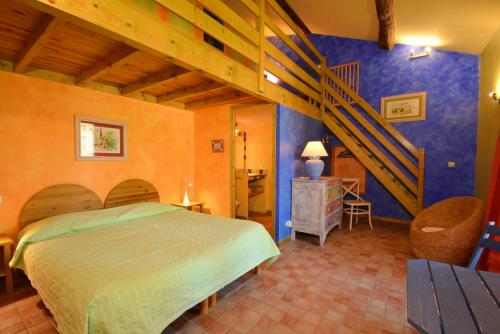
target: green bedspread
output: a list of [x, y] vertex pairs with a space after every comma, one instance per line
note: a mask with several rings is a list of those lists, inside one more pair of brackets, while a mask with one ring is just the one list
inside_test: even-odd
[[275, 244], [263, 227], [257, 223], [199, 214], [156, 203], [145, 203], [109, 209], [68, 214], [49, 218], [30, 225], [21, 232], [19, 242], [11, 266], [24, 269], [32, 284], [38, 291], [44, 302], [54, 315], [61, 333], [159, 333], [170, 323], [187, 310], [262, 262], [274, 258], [280, 254]]

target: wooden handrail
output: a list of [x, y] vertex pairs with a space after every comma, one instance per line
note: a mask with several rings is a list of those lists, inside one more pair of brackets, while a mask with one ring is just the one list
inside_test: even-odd
[[275, 0], [266, 0], [273, 9], [285, 22], [295, 33], [302, 41], [313, 53], [317, 57], [320, 62], [323, 56], [316, 48], [306, 35], [304, 33], [293, 21], [288, 15]]
[[398, 149], [369, 122], [356, 110], [345, 100], [331, 87], [327, 84], [325, 88], [327, 93], [333, 97], [341, 106], [345, 108], [350, 115], [358, 122], [379, 142], [409, 171], [416, 176], [418, 171], [416, 166], [404, 155]]
[[380, 114], [355, 92], [344, 83], [333, 73], [327, 73], [327, 77], [333, 81], [337, 85], [343, 89], [351, 98], [354, 101], [386, 131], [402, 146], [412, 155], [416, 158], [418, 158], [418, 149], [396, 129], [388, 122], [380, 116]]

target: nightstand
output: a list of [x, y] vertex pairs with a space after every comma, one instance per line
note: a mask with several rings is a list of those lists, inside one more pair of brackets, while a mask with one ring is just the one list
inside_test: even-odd
[[202, 213], [203, 211], [203, 206], [204, 202], [196, 201], [190, 201], [189, 203], [185, 203], [181, 202], [177, 203], [171, 203], [171, 205], [172, 205], [184, 208], [192, 211], [195, 206], [199, 207], [199, 212]]
[[3, 267], [0, 267], [0, 278], [5, 276], [6, 280], [6, 289], [8, 294], [13, 293], [13, 286], [12, 269], [8, 266], [11, 259], [13, 240], [8, 237], [4, 235], [0, 235], [0, 247], [2, 247], [4, 256], [3, 259]]

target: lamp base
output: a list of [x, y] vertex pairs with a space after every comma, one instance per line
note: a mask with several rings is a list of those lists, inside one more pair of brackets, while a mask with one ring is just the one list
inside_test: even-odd
[[316, 157], [310, 157], [305, 163], [305, 168], [308, 175], [312, 180], [319, 180], [320, 177], [324, 169], [324, 163], [320, 158]]

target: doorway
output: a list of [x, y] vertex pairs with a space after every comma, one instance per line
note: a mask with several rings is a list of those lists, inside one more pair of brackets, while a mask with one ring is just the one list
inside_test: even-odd
[[275, 104], [251, 104], [232, 107], [232, 125], [231, 129], [232, 147], [231, 161], [232, 179], [232, 217], [251, 220], [262, 224], [274, 239], [275, 205], [275, 150], [276, 108]]

